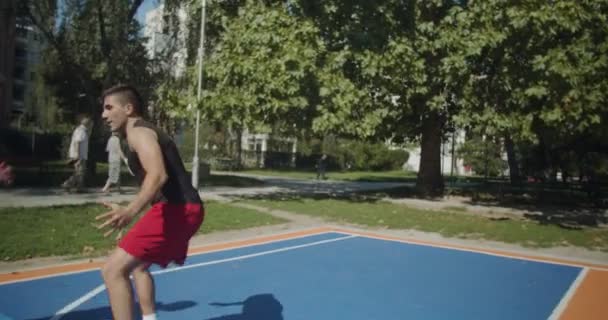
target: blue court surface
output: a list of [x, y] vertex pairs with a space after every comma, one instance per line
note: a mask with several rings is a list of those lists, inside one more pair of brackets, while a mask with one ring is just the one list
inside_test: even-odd
[[[326, 232], [306, 236], [195, 255], [191, 256], [183, 267], [152, 269], [156, 279], [158, 316], [163, 320], [338, 320], [472, 319], [546, 319], [556, 317], [556, 310], [583, 268], [381, 239], [340, 232]], [[93, 320], [111, 319], [111, 313], [99, 270], [83, 272], [4, 284], [0, 284], [0, 320], [82, 319]]]

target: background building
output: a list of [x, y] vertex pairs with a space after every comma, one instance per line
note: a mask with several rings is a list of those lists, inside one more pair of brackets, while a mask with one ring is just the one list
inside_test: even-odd
[[34, 91], [34, 82], [36, 70], [41, 60], [41, 51], [44, 45], [43, 39], [40, 33], [23, 19], [16, 16], [16, 1], [0, 1], [0, 127], [6, 127], [13, 121], [19, 127], [25, 114], [34, 114], [37, 107]]
[[148, 57], [156, 62], [160, 70], [166, 70], [172, 74], [176, 79], [185, 74], [187, 53], [186, 42], [188, 32], [187, 25], [187, 12], [185, 7], [179, 8], [176, 14], [178, 21], [178, 30], [173, 31], [177, 34], [173, 35], [170, 26], [172, 16], [163, 10], [165, 5], [161, 4], [147, 12], [145, 16], [144, 35], [147, 39], [146, 46]]
[[9, 117], [12, 107], [12, 94], [13, 88], [12, 81], [12, 77], [14, 62], [15, 34], [15, 26], [16, 28], [15, 17], [16, 13], [15, 8], [16, 0], [2, 0], [0, 3], [0, 128], [8, 125], [9, 121]]
[[16, 37], [14, 53], [13, 82], [12, 93], [13, 97], [11, 112], [12, 119], [16, 120], [18, 127], [27, 115], [34, 115], [39, 112], [39, 102], [36, 101], [35, 86], [36, 73], [41, 60], [41, 55], [44, 45], [43, 36], [33, 26], [25, 24], [21, 20], [17, 19], [16, 28]]
[[268, 159], [270, 154], [280, 150], [276, 150], [276, 146], [271, 146], [271, 140], [281, 141], [288, 146], [286, 150], [283, 150], [283, 153], [290, 153], [288, 160], [280, 167], [285, 167], [285, 163], [289, 163], [289, 167], [295, 167], [297, 148], [297, 139], [288, 137], [282, 137], [268, 133], [260, 133], [250, 132], [247, 128], [243, 133], [241, 141], [241, 148], [243, 152], [243, 164], [245, 167], [256, 168], [265, 168], [269, 160], [276, 165], [276, 157]]
[[[443, 175], [469, 175], [473, 172], [465, 168], [463, 159], [458, 156], [456, 151], [465, 141], [465, 132], [462, 130], [457, 130], [455, 134], [448, 137], [441, 145], [441, 171]], [[413, 171], [418, 171], [420, 167], [421, 155], [421, 150], [420, 146], [409, 148], [404, 148], [410, 153], [407, 162], [403, 165], [404, 170]]]

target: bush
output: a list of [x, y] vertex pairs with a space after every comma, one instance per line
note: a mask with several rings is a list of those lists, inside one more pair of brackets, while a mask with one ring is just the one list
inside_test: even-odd
[[310, 141], [298, 143], [298, 150], [311, 151], [307, 153], [301, 151], [297, 154], [296, 163], [296, 168], [314, 169], [317, 162], [323, 152], [328, 155], [327, 164], [328, 170], [399, 170], [409, 157], [409, 153], [404, 150], [391, 150], [384, 144], [333, 138], [321, 140], [315, 139]]
[[409, 153], [404, 150], [390, 150], [386, 145], [378, 143], [373, 144], [354, 141], [350, 142], [345, 144], [342, 148], [344, 167], [359, 170], [397, 170], [401, 168], [403, 164], [408, 161]]
[[465, 165], [471, 167], [474, 172], [480, 175], [486, 175], [492, 177], [496, 177], [502, 175], [508, 167], [507, 162], [502, 159], [502, 151], [501, 144], [488, 139], [483, 140], [479, 137], [475, 137], [475, 138], [468, 140], [463, 144], [460, 147], [457, 152], [458, 156], [463, 158]]

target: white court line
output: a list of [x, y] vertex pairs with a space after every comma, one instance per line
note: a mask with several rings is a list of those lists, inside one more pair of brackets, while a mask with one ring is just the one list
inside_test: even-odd
[[574, 295], [578, 288], [585, 278], [588, 272], [589, 268], [583, 268], [579, 273], [575, 281], [573, 281], [565, 295], [562, 298], [559, 303], [553, 311], [548, 320], [558, 320], [562, 314], [565, 310], [569, 302]]
[[[396, 242], [419, 246], [431, 247], [466, 252], [499, 257], [524, 261], [538, 262], [540, 263], [580, 268], [588, 268], [601, 271], [608, 271], [608, 268], [589, 266], [584, 266], [585, 262], [579, 262], [575, 261], [569, 262], [563, 261], [553, 261], [551, 257], [546, 257], [541, 256], [537, 257], [529, 257], [522, 254], [505, 252], [501, 253], [489, 251], [484, 251], [483, 248], [479, 249], [458, 247], [454, 247], [447, 244], [443, 245], [443, 244], [417, 242], [414, 240], [401, 239], [385, 238], [381, 236], [378, 236], [363, 234], [362, 237], [392, 242]], [[357, 232], [353, 232], [354, 236], [359, 234]]]
[[[296, 236], [284, 239], [262, 241], [253, 243], [248, 243], [232, 247], [211, 250], [189, 254], [188, 257], [189, 258], [199, 255], [222, 251], [245, 248], [255, 246], [269, 244], [284, 241], [292, 240], [332, 233], [344, 235], [351, 234], [343, 232], [322, 230], [322, 231], [306, 234]], [[16, 283], [38, 280], [48, 278], [78, 274], [98, 270], [100, 267], [91, 267], [86, 269], [74, 271], [69, 271], [65, 272], [33, 277], [22, 279], [8, 281], [0, 283], [0, 286]], [[224, 241], [226, 242], [221, 242], [209, 244], [209, 246], [227, 244], [232, 243], [236, 241]], [[294, 231], [274, 234], [272, 234], [277, 236], [288, 235]], [[196, 249], [201, 247], [194, 247], [190, 249]]]
[[49, 320], [58, 320], [85, 302], [89, 300], [98, 294], [105, 290], [105, 285], [100, 285], [80, 298], [69, 304], [60, 310], [56, 312], [54, 316]]
[[[161, 274], [199, 267], [223, 263], [238, 260], [242, 260], [255, 257], [286, 251], [307, 247], [343, 240], [354, 238], [359, 236], [352, 235], [341, 237], [304, 244], [271, 250], [229, 258], [199, 263], [191, 265], [156, 271], [151, 274]], [[49, 320], [58, 320], [62, 318], [70, 312], [89, 300], [101, 292], [105, 289], [105, 285], [100, 285], [83, 296], [56, 312], [54, 316]]]

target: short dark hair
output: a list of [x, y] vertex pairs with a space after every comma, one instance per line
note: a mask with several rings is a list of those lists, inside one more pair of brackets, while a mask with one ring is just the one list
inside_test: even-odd
[[144, 115], [144, 105], [143, 100], [136, 88], [130, 85], [124, 84], [119, 84], [105, 90], [102, 94], [100, 99], [102, 104], [106, 97], [111, 96], [118, 96], [119, 100], [123, 105], [129, 103], [134, 107], [136, 113], [140, 115]]

